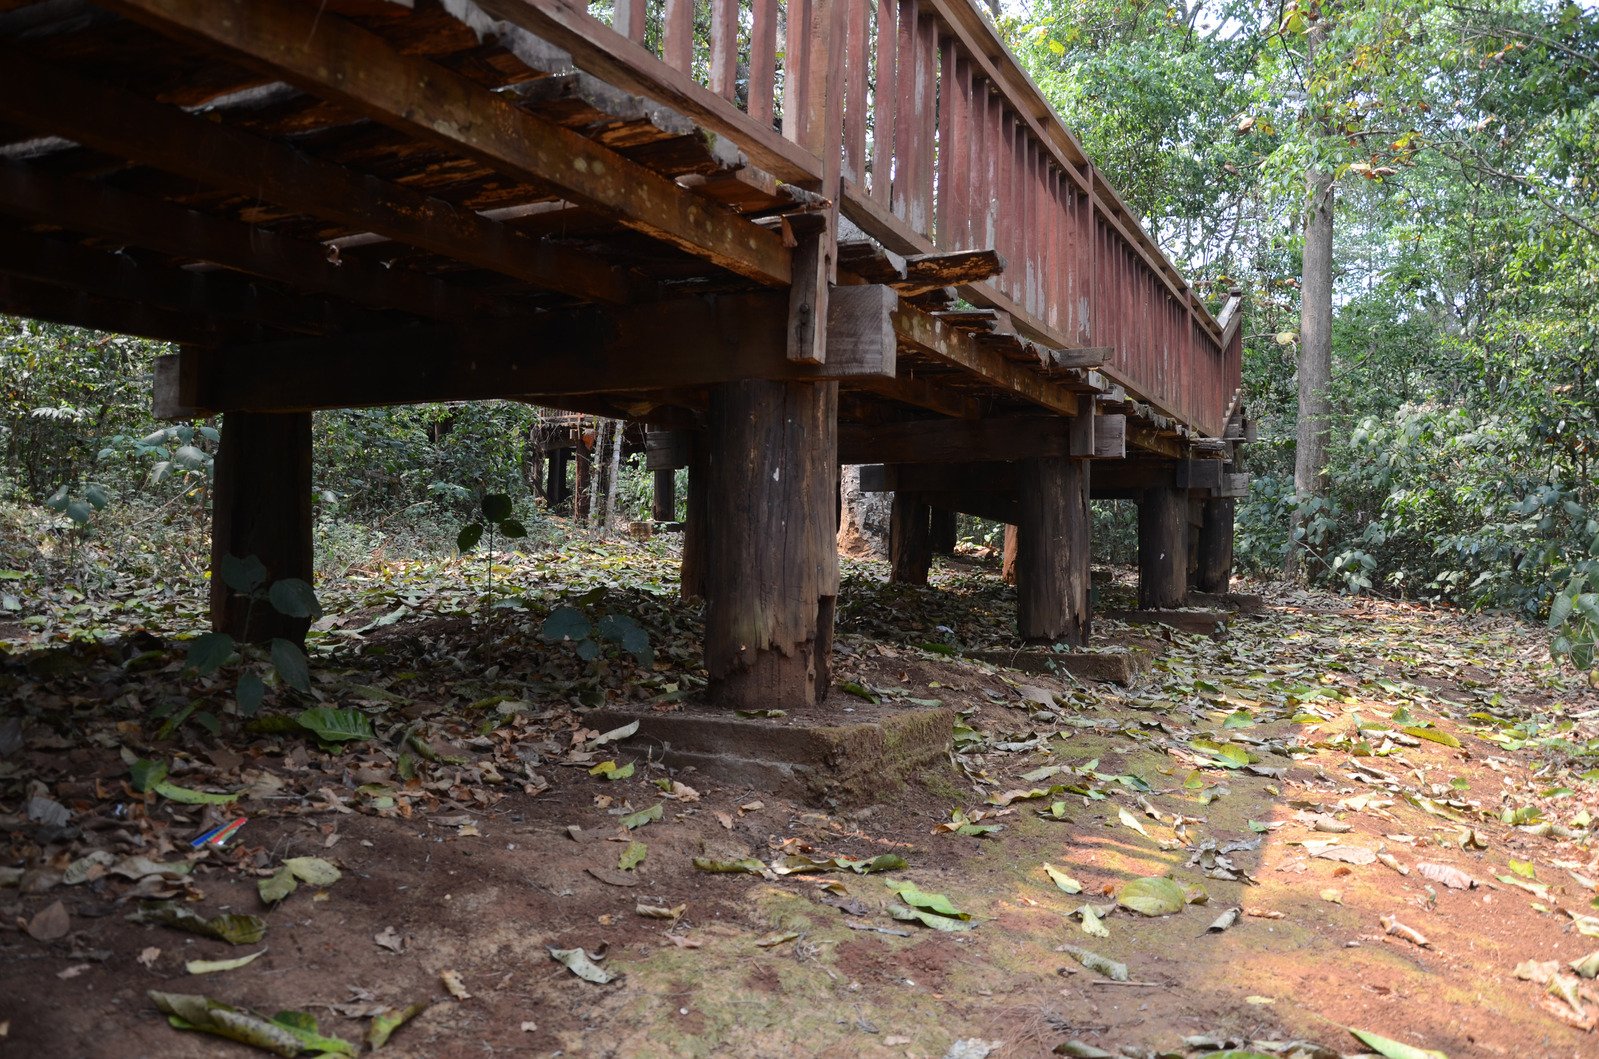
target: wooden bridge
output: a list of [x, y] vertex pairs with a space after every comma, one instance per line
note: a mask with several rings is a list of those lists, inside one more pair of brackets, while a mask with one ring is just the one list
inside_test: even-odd
[[[1224, 586], [1230, 564], [1236, 445], [1248, 432], [1240, 403], [1237, 297], [1214, 315], [1160, 252], [968, 0], [179, 0], [0, 0], [0, 308], [13, 313], [173, 341], [181, 351], [159, 364], [154, 404], [161, 417], [224, 416], [215, 485], [215, 556], [258, 554], [276, 577], [311, 575], [311, 414], [314, 409], [506, 397], [649, 424], [652, 466], [691, 468], [683, 585], [707, 599], [706, 659], [716, 698], [768, 706], [813, 701], [825, 692], [838, 571], [834, 542], [840, 462], [868, 464], [867, 483], [896, 492], [896, 571], [923, 578], [930, 510], [966, 511], [1017, 525], [1018, 626], [1029, 640], [1081, 640], [1089, 632], [1089, 496], [1138, 497], [1144, 604], [1181, 604], [1192, 572], [1203, 588]], [[217, 578], [214, 621], [250, 638], [305, 630], [233, 607]]]

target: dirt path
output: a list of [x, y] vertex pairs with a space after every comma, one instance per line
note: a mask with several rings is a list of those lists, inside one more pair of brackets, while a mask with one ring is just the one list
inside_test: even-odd
[[[318, 664], [318, 692], [328, 707], [358, 707], [373, 723], [373, 737], [325, 747], [289, 720], [278, 734], [240, 732], [225, 716], [222, 741], [190, 722], [158, 740], [157, 707], [224, 703], [227, 689], [181, 674], [181, 652], [147, 641], [0, 655], [0, 823], [8, 839], [0, 865], [0, 1055], [79, 1056], [267, 1054], [167, 1025], [147, 991], [206, 995], [257, 1012], [308, 1011], [327, 1033], [359, 1044], [378, 1013], [422, 1005], [382, 1050], [402, 1055], [878, 1056], [1199, 1055], [1229, 1046], [1268, 1056], [1361, 1054], [1356, 1028], [1451, 1056], [1599, 1056], [1599, 989], [1570, 965], [1599, 950], [1599, 866], [1591, 836], [1599, 787], [1598, 696], [1550, 669], [1539, 632], [1497, 618], [1275, 590], [1262, 617], [1235, 621], [1225, 639], [1171, 636], [1149, 682], [1129, 690], [1026, 675], [943, 653], [1006, 643], [1006, 593], [988, 574], [947, 570], [939, 591], [879, 585], [861, 566], [846, 586], [839, 679], [888, 702], [938, 701], [963, 711], [956, 758], [863, 810], [815, 808], [646, 763], [607, 780], [608, 751], [574, 705], [669, 700], [693, 689], [674, 669], [692, 657], [695, 616], [661, 592], [614, 590], [652, 630], [660, 668], [651, 674], [618, 657], [595, 669], [537, 638], [534, 616], [408, 617], [337, 644]], [[168, 899], [201, 912], [261, 915], [265, 938], [242, 946], [126, 919], [140, 904]], [[229, 806], [191, 806], [131, 787], [133, 761], [165, 762], [180, 789], [244, 792]], [[318, 858], [341, 874], [266, 906], [256, 890], [291, 858]], [[224, 849], [190, 853], [189, 838], [239, 814], [250, 821]], [[550, 954], [583, 949], [607, 983], [584, 981]], [[194, 976], [184, 964], [264, 951], [245, 967]], [[1125, 983], [1090, 968], [1095, 956], [1125, 967]], [[1133, 633], [1108, 624], [1097, 632], [1108, 651]], [[1161, 916], [1129, 910], [1143, 891]]]

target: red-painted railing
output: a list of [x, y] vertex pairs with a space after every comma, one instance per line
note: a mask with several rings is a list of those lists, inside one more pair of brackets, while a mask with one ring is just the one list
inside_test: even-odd
[[[845, 215], [892, 250], [904, 253], [994, 247], [1008, 260], [1005, 274], [961, 291], [972, 302], [1008, 311], [1019, 330], [1055, 347], [1108, 346], [1114, 350], [1105, 372], [1132, 393], [1205, 435], [1219, 436], [1241, 372], [1236, 326], [1225, 332], [1095, 168], [970, 0], [709, 0], [708, 15], [702, 0], [597, 0], [521, 0], [535, 7], [582, 67], [675, 106], [740, 146], [753, 161], [782, 179], [830, 188], [838, 181]], [[485, 4], [502, 10], [510, 0]]]

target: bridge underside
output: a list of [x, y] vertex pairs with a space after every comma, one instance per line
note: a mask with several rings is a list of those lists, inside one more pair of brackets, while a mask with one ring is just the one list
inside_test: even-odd
[[[838, 571], [834, 545], [839, 464], [871, 464], [870, 487], [896, 492], [896, 573], [915, 581], [937, 512], [965, 511], [1016, 525], [1020, 631], [1030, 639], [1079, 641], [1088, 634], [1088, 497], [1138, 497], [1144, 514], [1143, 596], [1151, 607], [1181, 604], [1193, 564], [1201, 588], [1225, 587], [1244, 420], [1237, 398], [1200, 418], [1174, 412], [1118, 370], [1119, 347], [1094, 345], [1087, 323], [1065, 336], [1001, 295], [1007, 260], [992, 245], [922, 247], [877, 214], [826, 147], [841, 131], [822, 91], [788, 101], [790, 130], [752, 122], [730, 137], [729, 118], [652, 58], [623, 66], [604, 47], [582, 48], [556, 5], [509, 0], [472, 4], [370, 0], [6, 0], [0, 21], [0, 310], [177, 343], [155, 372], [155, 411], [168, 419], [221, 415], [213, 557], [259, 555], [274, 577], [310, 577], [310, 413], [322, 409], [503, 397], [647, 425], [653, 469], [691, 469], [683, 587], [708, 599], [706, 659], [716, 696], [733, 704], [814, 702], [825, 690]], [[240, 637], [303, 636], [304, 624], [239, 608], [215, 577], [214, 621]], [[818, 47], [789, 78], [827, 85], [831, 50]]]

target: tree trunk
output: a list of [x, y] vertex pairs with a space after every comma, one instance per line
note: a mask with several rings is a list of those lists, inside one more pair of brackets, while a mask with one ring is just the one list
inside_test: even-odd
[[[1296, 578], [1302, 576], [1302, 555], [1309, 547], [1305, 537], [1309, 501], [1325, 495], [1331, 362], [1332, 277], [1335, 191], [1332, 172], [1314, 167], [1306, 173], [1307, 199], [1304, 221], [1299, 348], [1297, 363], [1298, 411], [1294, 483], [1297, 501], [1284, 566], [1285, 577]], [[1313, 33], [1310, 42], [1312, 61], [1317, 38]]]
[[573, 501], [572, 512], [574, 520], [587, 521], [590, 515], [592, 500], [593, 452], [586, 442], [582, 420], [580, 418], [572, 454], [575, 464], [573, 478]]
[[837, 547], [844, 553], [855, 557], [884, 559], [888, 557], [891, 514], [891, 494], [879, 492], [866, 493], [860, 489], [860, 466], [847, 465], [841, 468], [842, 517], [837, 539]]
[[606, 484], [604, 531], [609, 534], [614, 531], [617, 518], [616, 505], [618, 494], [621, 457], [625, 439], [626, 421], [614, 419], [611, 423], [610, 438], [611, 443]]
[[690, 433], [688, 440], [689, 450], [686, 505], [680, 574], [680, 598], [685, 601], [704, 598], [705, 589], [710, 512], [709, 500], [710, 473], [707, 455], [708, 439], [704, 431]]

